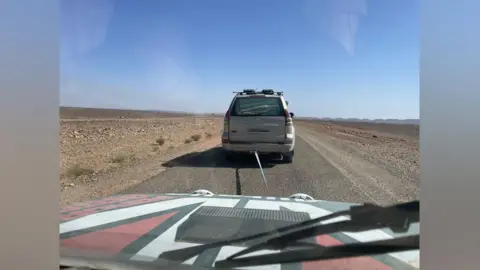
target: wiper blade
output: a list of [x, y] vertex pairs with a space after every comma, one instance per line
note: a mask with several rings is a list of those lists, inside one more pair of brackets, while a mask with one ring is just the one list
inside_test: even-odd
[[389, 228], [395, 232], [401, 233], [407, 232], [411, 224], [419, 221], [419, 200], [407, 203], [399, 204], [388, 207], [383, 207], [375, 205], [352, 206], [350, 209], [350, 220], [308, 227], [303, 227], [295, 231], [289, 232], [256, 245], [252, 246], [230, 256], [226, 259], [232, 259], [256, 251], [266, 249], [282, 249], [302, 239], [320, 235], [331, 234], [337, 232], [358, 232], [375, 229]]
[[271, 264], [278, 264], [319, 260], [324, 260], [345, 258], [363, 256], [368, 256], [419, 249], [419, 235], [412, 236], [402, 237], [392, 239], [375, 241], [364, 243], [356, 243], [339, 246], [324, 247], [320, 246], [308, 249], [302, 249], [271, 254], [253, 256], [249, 256], [245, 258], [227, 259], [214, 263], [215, 268], [229, 268], [236, 267], [255, 266]]
[[[350, 215], [351, 220], [364, 220], [367, 224], [361, 227], [357, 226], [357, 231], [361, 231], [374, 229], [378, 220], [370, 218], [377, 212], [377, 216], [387, 215], [383, 219], [391, 218], [381, 226], [386, 228], [385, 223], [389, 223], [389, 227], [395, 232], [404, 232], [408, 230], [409, 224], [418, 221], [419, 201], [413, 201], [407, 203], [399, 204], [387, 207], [383, 207], [369, 204], [353, 206], [348, 210], [336, 212], [331, 214], [273, 230], [245, 237], [215, 242], [202, 245], [173, 250], [162, 253], [161, 257], [173, 261], [184, 261], [200, 254], [204, 251], [210, 249], [223, 246], [237, 244], [253, 240], [260, 239], [271, 236], [280, 236], [246, 249], [230, 257], [230, 259], [249, 252], [269, 247], [277, 248], [281, 248], [288, 244], [290, 246], [297, 245], [297, 239], [304, 238], [305, 230], [312, 229], [309, 226], [335, 218]], [[346, 229], [353, 229], [343, 225], [338, 226], [343, 222], [325, 224], [318, 227], [313, 227], [314, 231], [306, 232], [311, 234], [312, 236], [320, 230], [324, 230], [323, 234], [335, 232]], [[409, 213], [411, 212], [415, 213], [413, 219], [406, 216], [405, 212]], [[399, 208], [402, 212], [398, 218], [391, 212], [398, 213]], [[292, 233], [287, 232], [292, 231]]]
[[245, 111], [241, 111], [238, 113], [245, 115], [250, 115], [255, 116], [260, 115], [260, 113], [254, 112]]
[[212, 243], [195, 246], [173, 250], [167, 251], [161, 254], [161, 258], [173, 261], [182, 261], [182, 262], [200, 254], [204, 251], [210, 249], [230, 245], [242, 243], [270, 236], [275, 236], [287, 231], [292, 230], [306, 226], [315, 224], [320, 222], [329, 220], [335, 218], [348, 215], [350, 211], [346, 210], [337, 212], [324, 216], [287, 226], [273, 230], [268, 231], [241, 238], [229, 239]]

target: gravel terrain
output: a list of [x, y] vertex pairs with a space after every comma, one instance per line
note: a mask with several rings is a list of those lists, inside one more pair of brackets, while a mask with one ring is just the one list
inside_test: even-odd
[[154, 175], [160, 173], [164, 168], [160, 165], [167, 158], [203, 147], [209, 147], [212, 141], [218, 144], [220, 128], [224, 121], [220, 118], [181, 117], [174, 118], [132, 119], [82, 119], [78, 120], [62, 119], [60, 125], [61, 174], [60, 179], [62, 204], [69, 204], [101, 196], [113, 194]]
[[[286, 196], [299, 192], [307, 193], [318, 199], [352, 202], [371, 202], [386, 204], [419, 198], [419, 126], [407, 125], [315, 121], [296, 121], [297, 133], [297, 143], [294, 164], [285, 164], [261, 156], [268, 185], [264, 184], [254, 158], [245, 157], [233, 162], [225, 159], [220, 147], [219, 136], [224, 123], [221, 117], [209, 116], [195, 117], [172, 113], [123, 111], [118, 112], [92, 109], [75, 110], [70, 108], [62, 114], [61, 129], [61, 204], [68, 204], [115, 193], [152, 192], [189, 192], [201, 188], [208, 189], [216, 193], [257, 195], [262, 196]], [[198, 141], [191, 138], [195, 135], [199, 135]], [[163, 137], [163, 144], [156, 141]]]

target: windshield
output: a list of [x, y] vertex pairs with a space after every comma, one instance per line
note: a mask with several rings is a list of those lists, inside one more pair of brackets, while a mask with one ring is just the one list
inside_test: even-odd
[[[62, 248], [88, 255], [104, 253], [134, 261], [152, 262], [160, 260], [204, 267], [234, 266], [221, 262], [241, 251], [258, 248], [252, 255], [286, 252], [283, 256], [257, 259], [277, 269], [293, 263], [293, 268], [344, 267], [374, 269], [408, 269], [417, 267], [418, 251], [389, 249], [385, 254], [367, 254], [365, 246], [353, 252], [348, 245], [379, 241], [376, 245], [401, 241], [403, 247], [413, 247], [420, 226], [416, 221], [405, 228], [391, 228], [393, 221], [380, 220], [379, 216], [411, 222], [418, 219], [410, 213], [367, 215], [376, 225], [353, 218], [353, 223], [341, 223], [340, 230], [317, 226], [350, 219], [350, 212], [310, 224], [316, 231], [307, 231], [299, 224], [349, 210], [351, 205], [370, 204], [388, 206], [418, 200], [420, 186], [418, 79], [418, 0], [288, 0], [194, 0], [157, 1], [149, 0], [62, 0], [61, 5], [60, 68], [60, 116], [61, 184], [60, 243]], [[320, 246], [332, 248], [320, 258], [312, 259]], [[251, 262], [237, 261], [235, 267], [254, 267]], [[354, 254], [365, 253], [354, 258], [337, 258], [338, 254]], [[282, 229], [290, 225], [307, 237]], [[303, 254], [293, 252], [296, 248], [309, 249]], [[203, 246], [214, 242], [224, 243], [210, 248]], [[249, 237], [248, 241], [230, 241]], [[196, 252], [186, 249], [197, 246]]]
[[257, 97], [252, 98], [237, 98], [233, 106], [232, 116], [283, 116], [285, 115], [282, 102], [279, 98]]

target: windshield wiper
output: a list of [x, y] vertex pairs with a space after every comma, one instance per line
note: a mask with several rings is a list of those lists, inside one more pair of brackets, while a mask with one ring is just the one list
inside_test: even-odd
[[[329, 215], [302, 222], [274, 230], [261, 233], [246, 237], [222, 241], [191, 247], [164, 252], [161, 257], [169, 260], [180, 261], [184, 261], [198, 255], [204, 251], [212, 248], [241, 243], [257, 239], [262, 239], [269, 236], [277, 236], [232, 255], [226, 260], [233, 260], [233, 258], [252, 252], [266, 248], [275, 249], [281, 249], [287, 246], [299, 246], [298, 240], [321, 234], [328, 234], [343, 231], [364, 231], [373, 229], [389, 227], [393, 232], [404, 232], [408, 231], [410, 224], [419, 221], [419, 201], [414, 201], [385, 207], [369, 204], [355, 206], [351, 206], [349, 210], [336, 212]], [[321, 222], [346, 215], [350, 215], [350, 220], [321, 225], [311, 226]]]
[[161, 258], [173, 261], [184, 261], [189, 259], [200, 254], [204, 251], [210, 249], [230, 245], [242, 243], [249, 241], [266, 237], [271, 236], [279, 235], [280, 233], [325, 221], [329, 220], [336, 217], [345, 216], [349, 214], [349, 210], [337, 212], [324, 216], [287, 226], [273, 230], [268, 231], [241, 238], [229, 239], [201, 245], [189, 247], [173, 250], [167, 251], [161, 254]]
[[395, 232], [407, 232], [411, 223], [419, 222], [419, 200], [401, 204], [388, 207], [384, 207], [372, 205], [356, 206], [351, 207], [350, 212], [350, 220], [304, 228], [299, 230], [284, 234], [248, 248], [234, 254], [224, 260], [215, 263], [215, 267], [223, 268], [286, 263], [305, 261], [334, 259], [352, 257], [373, 255], [419, 249], [419, 235], [407, 236], [384, 240], [350, 244], [342, 246], [324, 247], [320, 245], [307, 249], [300, 249], [272, 254], [253, 256], [249, 256], [245, 258], [237, 258], [240, 256], [260, 250], [267, 249], [282, 249], [295, 247], [298, 240], [314, 236], [325, 234], [329, 234], [341, 231], [346, 232], [357, 232], [388, 227]]
[[255, 266], [271, 264], [278, 264], [319, 260], [324, 260], [345, 258], [363, 256], [368, 256], [419, 249], [419, 235], [412, 235], [414, 236], [401, 237], [385, 240], [374, 241], [365, 243], [356, 243], [339, 246], [324, 247], [320, 246], [307, 249], [301, 249], [290, 251], [286, 251], [278, 253], [253, 256], [249, 256], [245, 258], [227, 259], [219, 261], [213, 265], [217, 268], [229, 268], [236, 267]]
[[228, 257], [229, 260], [252, 252], [264, 249], [282, 249], [299, 240], [319, 235], [331, 234], [337, 232], [358, 232], [375, 229], [389, 228], [393, 231], [398, 233], [407, 232], [411, 223], [419, 222], [419, 200], [407, 203], [399, 204], [388, 207], [384, 207], [368, 204], [361, 206], [352, 206], [350, 209], [350, 220], [343, 221], [310, 227], [302, 228], [279, 236], [268, 240], [264, 242], [250, 247]]

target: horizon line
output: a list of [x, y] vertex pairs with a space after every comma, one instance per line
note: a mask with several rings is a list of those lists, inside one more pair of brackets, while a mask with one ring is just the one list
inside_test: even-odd
[[[160, 112], [176, 114], [199, 115], [203, 114], [218, 115], [222, 115], [225, 113], [219, 112], [193, 112], [183, 111], [151, 109], [143, 109], [121, 108], [111, 108], [93, 107], [71, 106], [60, 105], [59, 108], [84, 109], [91, 109], [110, 110], [114, 111], [115, 110], [120, 110], [142, 112]], [[375, 118], [373, 119], [369, 118], [347, 117], [329, 117], [307, 116], [299, 116], [295, 118], [301, 118], [327, 120], [350, 120], [373, 121], [386, 121], [390, 120], [397, 121], [419, 121], [421, 118]]]

